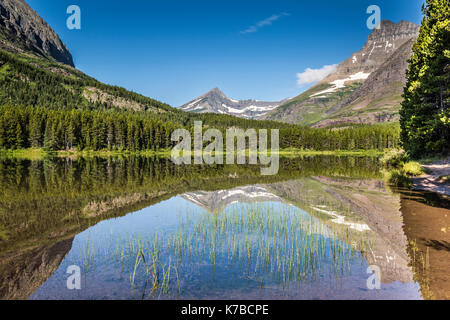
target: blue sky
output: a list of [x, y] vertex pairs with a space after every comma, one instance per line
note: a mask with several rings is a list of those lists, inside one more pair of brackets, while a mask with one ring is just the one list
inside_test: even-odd
[[[398, 22], [405, 19], [420, 24], [422, 15], [420, 10], [423, 0], [279, 0], [275, 1], [255, 0], [145, 0], [108, 0], [60, 0], [56, 1], [26, 0], [33, 9], [37, 11], [61, 37], [73, 55], [77, 68], [105, 83], [121, 86], [178, 107], [215, 87], [219, 87], [230, 97], [237, 99], [279, 100], [288, 97], [294, 97], [306, 89], [309, 85], [298, 86], [296, 74], [308, 68], [317, 68], [338, 63], [349, 57], [352, 53], [361, 49], [371, 31], [365, 26], [369, 15], [365, 13], [368, 6], [375, 4], [381, 8], [382, 18]], [[66, 27], [67, 7], [74, 4], [81, 8], [82, 20], [81, 30], [70, 30]]]

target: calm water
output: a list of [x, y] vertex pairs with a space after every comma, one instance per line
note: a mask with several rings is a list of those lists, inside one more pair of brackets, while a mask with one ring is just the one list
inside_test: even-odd
[[[315, 157], [311, 158], [281, 159], [279, 175], [271, 177], [260, 177], [258, 166], [174, 166], [168, 159], [148, 158], [72, 159], [52, 159], [37, 161], [2, 159], [0, 165], [0, 299], [435, 299], [450, 298], [450, 282], [446, 276], [450, 262], [450, 219], [447, 200], [421, 193], [395, 192], [384, 186], [377, 159], [341, 157]], [[68, 270], [74, 266], [80, 269], [81, 290], [68, 290]]]

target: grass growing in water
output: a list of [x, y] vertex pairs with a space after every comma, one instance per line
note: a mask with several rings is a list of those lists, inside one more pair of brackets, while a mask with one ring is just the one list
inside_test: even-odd
[[170, 233], [157, 233], [145, 237], [131, 236], [127, 239], [106, 241], [105, 246], [112, 249], [103, 249], [105, 260], [110, 259], [123, 273], [129, 273], [130, 288], [133, 293], [139, 292], [141, 298], [177, 297], [183, 293], [183, 285], [187, 283], [189, 276], [198, 272], [214, 275], [217, 270], [229, 270], [229, 283], [247, 281], [263, 288], [274, 286], [286, 289], [296, 284], [312, 283], [320, 279], [318, 275], [327, 275], [338, 279], [350, 271], [352, 259], [358, 254], [355, 249], [363, 251], [370, 246], [371, 239], [364, 233], [357, 241], [349, 235], [349, 239], [345, 239], [341, 229], [324, 226], [317, 220], [296, 209], [286, 206], [277, 207], [258, 204], [232, 206], [220, 214], [205, 213], [200, 215], [183, 214], [177, 228]]
[[389, 185], [397, 187], [411, 187], [412, 183], [412, 182], [411, 178], [406, 175], [405, 172], [399, 169], [393, 169], [389, 171], [386, 171], [385, 176], [385, 180]]

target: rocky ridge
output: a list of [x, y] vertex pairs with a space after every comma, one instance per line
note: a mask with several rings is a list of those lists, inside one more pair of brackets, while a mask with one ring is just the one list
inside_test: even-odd
[[29, 52], [30, 51], [37, 55], [55, 60], [74, 67], [73, 58], [69, 51], [52, 28], [23, 0], [2, 0], [0, 3], [0, 48], [17, 53]]

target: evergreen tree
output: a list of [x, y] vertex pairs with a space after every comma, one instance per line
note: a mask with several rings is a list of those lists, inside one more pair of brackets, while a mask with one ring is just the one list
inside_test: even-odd
[[42, 127], [43, 129], [42, 120], [39, 114], [35, 113], [30, 119], [29, 130], [30, 139], [29, 144], [34, 148], [39, 148], [43, 146]]
[[408, 80], [404, 92], [401, 114], [401, 137], [403, 146], [412, 156], [416, 157], [434, 153], [445, 152], [449, 150], [450, 138], [450, 112], [449, 108], [450, 98], [450, 0], [428, 0], [423, 7], [424, 17], [417, 42], [414, 46], [407, 75]]
[[23, 131], [22, 128], [21, 124], [18, 121], [16, 125], [15, 136], [15, 143], [14, 147], [17, 149], [24, 147]]

